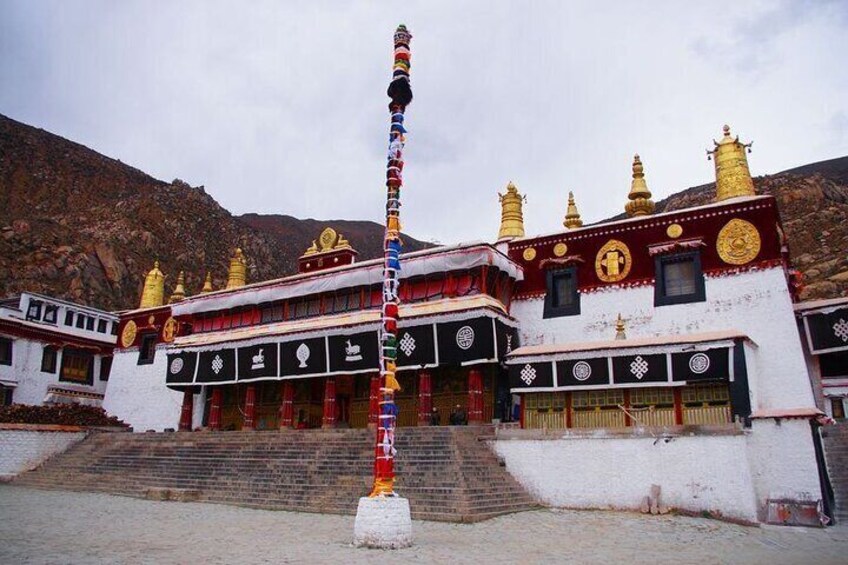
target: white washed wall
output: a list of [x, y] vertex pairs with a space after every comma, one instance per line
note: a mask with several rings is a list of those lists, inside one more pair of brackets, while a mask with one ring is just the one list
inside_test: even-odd
[[55, 432], [20, 430], [0, 430], [0, 477], [12, 477], [18, 474], [35, 468], [52, 456], [63, 452], [86, 436], [86, 432]]

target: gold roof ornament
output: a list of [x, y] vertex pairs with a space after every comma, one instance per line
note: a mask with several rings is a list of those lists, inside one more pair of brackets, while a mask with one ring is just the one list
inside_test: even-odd
[[165, 277], [159, 267], [160, 263], [156, 260], [153, 267], [146, 276], [142, 293], [140, 304], [140, 308], [145, 308], [161, 306], [164, 304], [164, 281]]
[[226, 285], [226, 289], [237, 288], [246, 285], [246, 273], [247, 263], [241, 248], [236, 248], [235, 252], [230, 261], [230, 265], [228, 275], [228, 280]]
[[313, 240], [311, 245], [303, 254], [301, 258], [312, 255], [345, 249], [353, 249], [350, 243], [342, 234], [338, 233], [331, 227], [327, 227], [320, 233], [318, 240]]
[[619, 312], [616, 324], [616, 331], [615, 340], [623, 340], [627, 339], [625, 331], [625, 321]]
[[186, 295], [184, 284], [184, 272], [180, 271], [178, 275], [177, 281], [173, 292], [169, 299], [169, 303], [174, 303], [179, 302], [185, 299]]
[[523, 203], [526, 202], [526, 196], [522, 196], [512, 182], [509, 181], [506, 194], [498, 194], [502, 209], [502, 214], [500, 227], [498, 236], [498, 240], [524, 237], [525, 233], [524, 227], [522, 207]]
[[204, 284], [200, 292], [200, 294], [210, 293], [214, 290], [212, 284], [212, 279], [211, 272], [207, 271]]
[[644, 176], [644, 168], [642, 163], [638, 154], [636, 154], [633, 161], [631, 189], [628, 196], [629, 201], [624, 208], [629, 217], [653, 214], [655, 208], [655, 204], [651, 199], [652, 194], [648, 188]]
[[568, 229], [575, 229], [583, 226], [583, 222], [577, 209], [574, 198], [573, 193], [569, 190], [567, 210], [563, 224]]
[[720, 201], [741, 196], [752, 196], [756, 195], [747, 160], [746, 151], [750, 154], [752, 143], [740, 143], [738, 135], [732, 138], [729, 125], [723, 125], [723, 137], [720, 142], [713, 141], [715, 147], [712, 151], [707, 150], [708, 160], [712, 159], [715, 165], [716, 185], [716, 201]]

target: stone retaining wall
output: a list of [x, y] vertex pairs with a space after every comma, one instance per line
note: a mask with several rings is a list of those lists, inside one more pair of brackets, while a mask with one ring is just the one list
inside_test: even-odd
[[55, 455], [63, 452], [71, 446], [85, 438], [87, 434], [85, 429], [75, 426], [37, 425], [23, 424], [0, 424], [0, 480], [9, 480], [21, 473], [36, 468], [46, 460]]

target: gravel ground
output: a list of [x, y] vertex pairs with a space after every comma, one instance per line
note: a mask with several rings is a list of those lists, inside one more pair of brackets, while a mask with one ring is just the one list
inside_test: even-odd
[[33, 490], [3, 484], [0, 488], [0, 563], [363, 563], [391, 559], [401, 562], [504, 563], [568, 562], [593, 563], [788, 563], [848, 563], [848, 525], [822, 529], [775, 527], [746, 527], [705, 519], [674, 516], [652, 517], [619, 512], [543, 510], [509, 515], [473, 525], [414, 522], [416, 545], [411, 548], [394, 552], [352, 548], [353, 517], [258, 510], [199, 503], [157, 502], [99, 494]]

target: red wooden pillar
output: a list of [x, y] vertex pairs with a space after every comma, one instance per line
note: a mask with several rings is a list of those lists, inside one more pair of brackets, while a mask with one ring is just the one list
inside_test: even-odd
[[327, 377], [325, 381], [325, 388], [323, 406], [323, 411], [322, 428], [330, 428], [335, 427], [336, 421], [336, 394], [335, 379], [332, 377]]
[[677, 387], [673, 390], [674, 396], [674, 405], [675, 425], [683, 425], [683, 410], [682, 391], [682, 387]]
[[523, 429], [525, 428], [525, 394], [519, 394], [519, 416], [520, 428]]
[[220, 386], [212, 389], [208, 426], [210, 430], [217, 431], [221, 429], [221, 415], [222, 393]]
[[287, 428], [293, 428], [294, 424], [293, 419], [293, 407], [294, 385], [289, 381], [284, 381], [282, 385], [281, 402], [279, 414], [279, 425], [280, 429]]
[[256, 399], [256, 385], [248, 385], [246, 390], [245, 399], [245, 407], [244, 414], [243, 429], [247, 430], [251, 430], [255, 429]]
[[380, 406], [379, 407], [380, 394], [381, 378], [379, 373], [372, 376], [370, 382], [369, 410], [368, 415], [368, 429], [376, 429], [378, 421]]
[[418, 424], [418, 426], [427, 426], [431, 425], [432, 402], [431, 385], [431, 374], [427, 371], [419, 371]]
[[469, 424], [474, 425], [478, 425], [482, 423], [483, 419], [483, 405], [482, 374], [480, 370], [472, 368], [468, 374], [468, 410], [467, 415]]
[[184, 394], [178, 431], [192, 431], [194, 394], [190, 389], [186, 389]]

